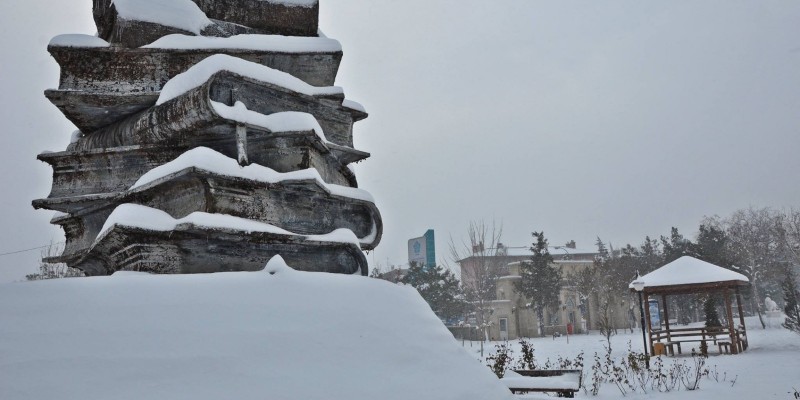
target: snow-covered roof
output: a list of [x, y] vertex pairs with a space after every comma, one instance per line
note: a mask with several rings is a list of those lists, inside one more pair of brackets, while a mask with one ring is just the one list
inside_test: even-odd
[[[551, 255], [556, 256], [586, 254], [596, 254], [597, 250], [578, 248], [575, 249], [562, 246], [551, 246], [547, 248]], [[519, 246], [517, 247], [505, 247], [508, 256], [531, 256], [530, 246]]]
[[294, 271], [275, 258], [264, 271], [185, 275], [154, 275], [126, 272], [111, 276], [0, 284], [0, 392], [3, 399], [208, 399], [347, 399], [351, 400], [450, 399], [512, 399], [511, 394], [488, 368], [463, 349], [414, 289], [367, 277]]
[[[667, 286], [701, 284], [734, 281], [749, 282], [748, 278], [741, 274], [715, 265], [689, 256], [684, 256], [661, 267], [654, 271], [639, 278], [638, 280], [645, 282], [645, 288]], [[628, 287], [634, 289], [633, 282]]]

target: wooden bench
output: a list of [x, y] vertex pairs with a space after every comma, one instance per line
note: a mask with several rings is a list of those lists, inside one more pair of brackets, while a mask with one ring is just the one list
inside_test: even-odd
[[507, 372], [505, 376], [500, 381], [507, 386], [512, 393], [517, 394], [536, 392], [556, 393], [558, 397], [569, 398], [573, 398], [575, 393], [580, 390], [582, 383], [582, 370], [516, 370]]
[[[671, 329], [668, 334], [666, 330], [653, 331], [651, 335], [651, 340], [653, 343], [662, 342], [666, 345], [670, 355], [675, 356], [674, 347], [678, 348], [678, 354], [682, 354], [682, 349], [681, 345], [685, 343], [695, 343], [710, 342], [714, 344], [718, 343], [718, 336], [722, 340], [729, 339], [729, 334], [727, 330], [721, 327], [713, 327], [711, 328], [701, 327], [695, 328], [685, 328]], [[722, 351], [722, 347], [720, 347], [720, 352]]]
[[[730, 347], [731, 343], [728, 341], [720, 341], [716, 344], [718, 345], [720, 354], [725, 354], [730, 354]], [[724, 353], [723, 352], [723, 347], [724, 349]]]

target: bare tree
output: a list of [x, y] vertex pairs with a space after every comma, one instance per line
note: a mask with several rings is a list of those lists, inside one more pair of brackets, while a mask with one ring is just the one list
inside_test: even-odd
[[577, 293], [580, 304], [580, 308], [582, 311], [583, 317], [586, 321], [586, 332], [587, 334], [592, 325], [592, 313], [590, 309], [590, 299], [593, 294], [596, 300], [597, 292], [595, 284], [595, 276], [593, 268], [584, 267], [584, 268], [568, 274], [566, 281], [572, 283], [572, 288]]
[[729, 241], [729, 251], [735, 264], [733, 268], [745, 275], [750, 279], [755, 309], [763, 328], [767, 328], [761, 312], [763, 307], [761, 296], [763, 290], [767, 284], [775, 284], [780, 281], [778, 264], [780, 241], [775, 228], [782, 225], [782, 215], [769, 208], [756, 209], [752, 208], [737, 211], [724, 221]]
[[598, 297], [599, 302], [598, 306], [597, 325], [601, 334], [607, 340], [608, 351], [611, 351], [611, 337], [617, 333], [615, 326], [613, 303], [613, 296], [607, 295], [611, 291], [607, 290], [602, 292]]
[[86, 275], [82, 271], [74, 268], [69, 268], [66, 264], [60, 263], [48, 263], [42, 260], [57, 256], [61, 254], [63, 250], [64, 244], [52, 242], [41, 251], [41, 258], [39, 266], [39, 272], [26, 275], [26, 280], [41, 280], [62, 278], [71, 277], [82, 277]]
[[392, 283], [400, 283], [408, 270], [405, 270], [398, 266], [392, 265], [388, 266], [388, 271], [384, 271], [380, 264], [372, 269], [369, 276], [375, 278], [388, 281]]
[[785, 321], [782, 325], [786, 328], [796, 333], [800, 334], [800, 282], [792, 266], [786, 264], [784, 268], [785, 279], [782, 283], [782, 287], [784, 300], [784, 311], [786, 315]]
[[614, 306], [622, 295], [621, 287], [625, 284], [619, 280], [620, 259], [615, 256], [613, 250], [609, 252], [599, 237], [597, 240], [598, 254], [595, 258], [593, 265], [592, 272], [593, 289], [596, 293], [597, 307], [598, 305], [596, 323], [599, 330], [606, 340], [610, 352], [611, 347], [611, 337], [617, 333], [614, 311]]
[[481, 357], [483, 357], [483, 341], [488, 339], [488, 329], [491, 324], [492, 302], [496, 296], [496, 279], [505, 267], [505, 259], [499, 246], [502, 233], [502, 225], [498, 227], [494, 222], [490, 226], [483, 221], [472, 221], [469, 225], [466, 239], [457, 244], [451, 236], [449, 246], [453, 262], [460, 264], [461, 270], [461, 283], [468, 305], [468, 309], [474, 317], [479, 329], [484, 333], [481, 342]]
[[781, 255], [784, 261], [800, 267], [800, 210], [795, 209], [791, 209], [781, 213], [780, 223], [775, 229], [778, 237]]

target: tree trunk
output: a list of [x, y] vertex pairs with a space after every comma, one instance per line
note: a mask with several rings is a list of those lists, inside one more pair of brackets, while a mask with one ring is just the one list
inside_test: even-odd
[[544, 337], [544, 323], [543, 308], [538, 306], [537, 306], [536, 310], [538, 322], [538, 327], [539, 335], [540, 337]]
[[754, 279], [752, 285], [753, 299], [755, 303], [755, 309], [759, 319], [760, 324], [762, 325], [762, 329], [766, 329], [766, 325], [761, 312], [761, 307], [759, 299], [759, 295], [757, 285]]

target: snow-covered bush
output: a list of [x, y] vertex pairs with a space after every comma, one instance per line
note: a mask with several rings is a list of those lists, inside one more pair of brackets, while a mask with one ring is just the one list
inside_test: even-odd
[[[633, 351], [629, 341], [627, 354], [620, 358], [613, 358], [608, 348], [604, 354], [594, 353], [594, 361], [591, 367], [590, 381], [585, 383], [584, 390], [587, 394], [597, 395], [604, 383], [614, 384], [623, 396], [632, 393], [669, 392], [681, 390], [698, 390], [701, 382], [704, 378], [717, 382], [728, 380], [727, 373], [718, 371], [715, 365], [713, 369], [707, 366], [707, 356], [694, 352], [690, 360], [674, 360], [670, 363], [666, 363], [662, 357], [651, 358], [647, 355]], [[736, 376], [730, 383], [735, 384]]]
[[502, 378], [511, 367], [513, 360], [513, 351], [505, 344], [500, 344], [495, 346], [494, 353], [490, 354], [486, 359], [487, 365], [495, 374], [498, 378]]

